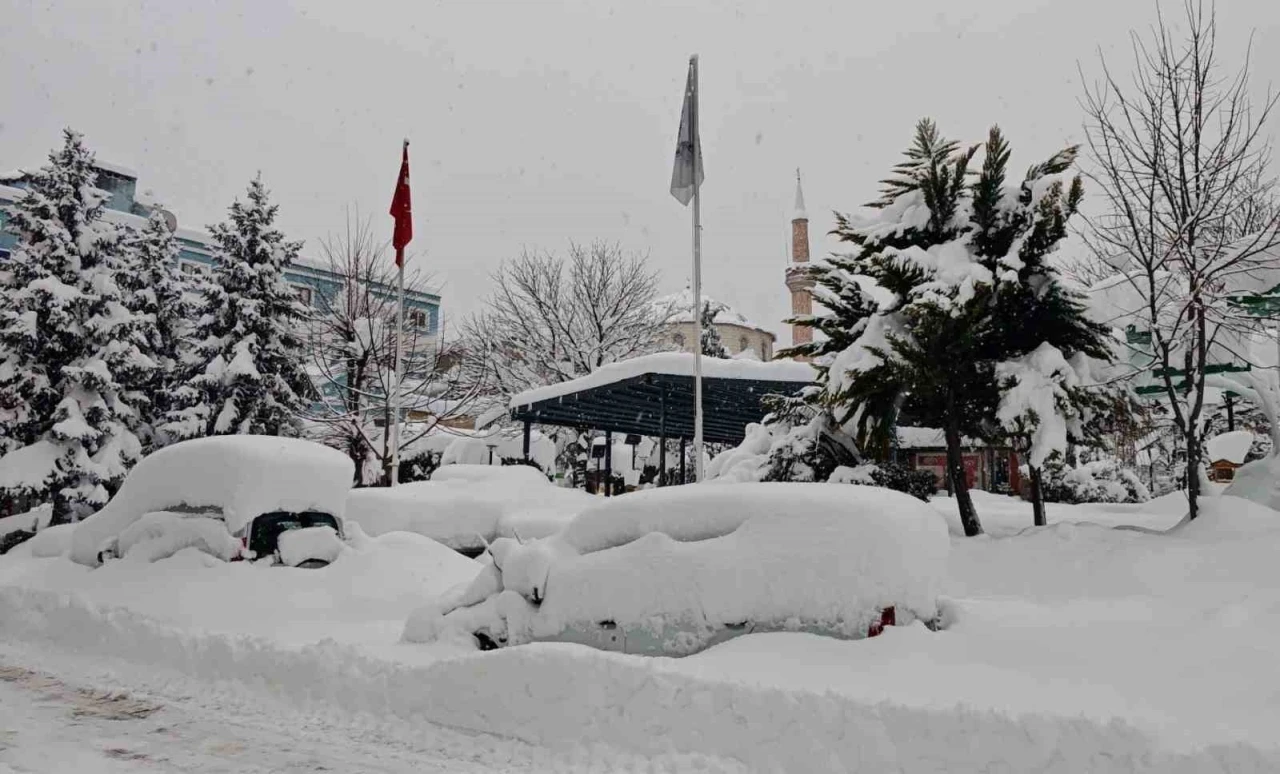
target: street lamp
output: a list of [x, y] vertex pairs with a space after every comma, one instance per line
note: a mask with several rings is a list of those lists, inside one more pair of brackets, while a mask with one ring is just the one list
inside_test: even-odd
[[488, 460], [488, 465], [493, 465], [493, 461], [494, 451], [497, 445], [496, 443], [487, 443], [486, 445], [489, 451]]

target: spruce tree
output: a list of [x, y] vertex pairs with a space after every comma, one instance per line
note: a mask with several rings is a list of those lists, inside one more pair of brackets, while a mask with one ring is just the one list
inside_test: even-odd
[[50, 163], [30, 176], [28, 192], [8, 210], [10, 228], [20, 237], [3, 276], [0, 294], [6, 302], [0, 318], [0, 442], [8, 453], [0, 461], [0, 468], [14, 493], [52, 500], [55, 522], [74, 520], [101, 507], [142, 451], [135, 432], [139, 419], [132, 394], [121, 384], [147, 373], [155, 364], [136, 347], [137, 319], [124, 305], [117, 282], [122, 248], [120, 231], [101, 217], [106, 194], [95, 188], [94, 158], [76, 131], [64, 130], [64, 147], [50, 154]]
[[729, 353], [723, 342], [718, 329], [714, 326], [714, 321], [720, 310], [718, 307], [713, 307], [710, 301], [703, 300], [700, 314], [701, 330], [701, 355], [706, 356], [725, 359], [729, 358]]
[[297, 415], [314, 390], [305, 372], [304, 327], [307, 311], [284, 278], [284, 269], [295, 260], [302, 243], [288, 241], [273, 225], [278, 207], [269, 203], [268, 193], [258, 177], [249, 184], [247, 204], [237, 200], [229, 209], [229, 221], [210, 227], [216, 248], [213, 280], [205, 286], [196, 333], [198, 342], [186, 360], [189, 379], [175, 394], [176, 407], [171, 411], [164, 430], [174, 439], [223, 434], [293, 435], [298, 427]]
[[130, 388], [146, 397], [139, 407], [143, 414], [139, 429], [145, 447], [152, 448], [164, 445], [165, 440], [159, 430], [164, 418], [174, 407], [173, 393], [182, 382], [182, 356], [191, 328], [190, 283], [183, 278], [179, 268], [179, 246], [162, 210], [158, 206], [150, 215], [142, 229], [130, 234], [125, 255], [126, 270], [120, 274], [120, 285], [125, 294], [125, 304], [137, 315], [139, 323], [139, 347], [157, 366]]

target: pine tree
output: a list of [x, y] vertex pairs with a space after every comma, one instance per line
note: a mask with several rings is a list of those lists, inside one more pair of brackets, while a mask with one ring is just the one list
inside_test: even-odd
[[723, 342], [718, 330], [713, 323], [720, 310], [720, 308], [713, 308], [711, 302], [704, 299], [700, 315], [701, 327], [701, 355], [706, 356], [725, 359], [729, 358], [729, 353]]
[[0, 463], [16, 493], [52, 500], [57, 523], [85, 516], [103, 505], [142, 450], [134, 431], [139, 419], [132, 394], [120, 383], [146, 373], [155, 364], [136, 347], [137, 319], [122, 303], [116, 280], [120, 265], [121, 233], [101, 217], [106, 194], [95, 188], [94, 158], [76, 131], [64, 130], [64, 146], [50, 155], [50, 164], [31, 175], [28, 192], [9, 210], [9, 228], [20, 234], [0, 291], [7, 303], [0, 316], [0, 431], [7, 454]]
[[302, 243], [288, 241], [273, 226], [278, 207], [269, 203], [268, 193], [259, 178], [249, 183], [247, 204], [237, 201], [229, 208], [229, 221], [210, 228], [216, 246], [214, 280], [206, 285], [196, 335], [198, 342], [185, 360], [190, 378], [175, 394], [175, 405], [163, 430], [175, 439], [224, 434], [291, 434], [297, 431], [297, 415], [314, 390], [304, 370], [305, 358], [303, 328], [307, 311], [284, 279], [284, 269], [295, 260]]
[[125, 304], [139, 319], [139, 347], [157, 366], [130, 387], [145, 398], [138, 404], [142, 412], [140, 433], [145, 446], [151, 448], [165, 445], [159, 429], [167, 413], [174, 408], [173, 394], [180, 384], [183, 376], [181, 365], [183, 351], [190, 332], [190, 283], [184, 279], [179, 269], [179, 247], [162, 210], [156, 207], [141, 230], [130, 234], [125, 255], [126, 271], [121, 273], [119, 283], [125, 294]]

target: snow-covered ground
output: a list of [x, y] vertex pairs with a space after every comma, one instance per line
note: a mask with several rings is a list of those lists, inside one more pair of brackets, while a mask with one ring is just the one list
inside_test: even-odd
[[[970, 539], [953, 536], [942, 601], [945, 631], [900, 626], [870, 640], [840, 641], [789, 632], [746, 636], [684, 659], [647, 659], [546, 642], [485, 653], [398, 642], [406, 615], [423, 599], [477, 573], [480, 567], [419, 536], [393, 532], [357, 545], [328, 568], [309, 570], [214, 562], [187, 551], [154, 563], [122, 560], [92, 571], [62, 558], [35, 558], [25, 546], [0, 559], [0, 665], [52, 675], [79, 688], [126, 690], [143, 701], [173, 702], [180, 717], [209, 712], [236, 745], [266, 744], [255, 718], [282, 730], [284, 750], [298, 751], [296, 723], [333, 741], [319, 757], [333, 770], [365, 749], [345, 740], [386, 739], [387, 771], [398, 770], [393, 750], [425, 749], [424, 762], [474, 752], [473, 762], [517, 770], [582, 768], [787, 771], [1280, 771], [1280, 679], [1275, 658], [1280, 623], [1280, 513], [1232, 497], [1209, 498], [1202, 519], [1162, 535], [1186, 513], [1176, 495], [1137, 506], [1049, 506], [1050, 527], [1033, 529], [1027, 503], [980, 493], [977, 503], [989, 535]], [[0, 688], [0, 768], [26, 766], [46, 720], [67, 710], [12, 682]], [[150, 755], [168, 742], [144, 734], [145, 721], [119, 721], [120, 749]], [[66, 745], [102, 756], [107, 732], [95, 730]], [[942, 518], [954, 523], [954, 504], [942, 497], [932, 503]], [[181, 749], [204, 750], [198, 737]]]

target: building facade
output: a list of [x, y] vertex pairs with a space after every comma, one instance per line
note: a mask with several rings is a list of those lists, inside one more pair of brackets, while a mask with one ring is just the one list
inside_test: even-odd
[[[99, 162], [95, 167], [98, 173], [97, 186], [108, 194], [103, 216], [105, 220], [124, 226], [140, 229], [156, 206], [145, 196], [140, 196], [137, 190], [138, 175], [129, 169], [115, 165]], [[286, 281], [293, 287], [302, 301], [310, 307], [320, 307], [323, 302], [322, 296], [331, 298], [343, 285], [344, 279], [321, 263], [302, 256], [285, 270]], [[176, 216], [166, 210], [165, 215], [180, 247], [179, 268], [185, 274], [212, 274], [216, 244], [205, 232], [179, 227]], [[434, 293], [406, 291], [405, 312], [407, 320], [420, 331], [418, 340], [423, 344], [433, 343], [438, 334], [440, 297]], [[28, 179], [25, 173], [15, 172], [0, 176], [0, 263], [6, 260], [18, 241], [18, 236], [5, 228], [7, 221], [5, 209], [25, 195]], [[384, 290], [389, 296], [396, 291], [389, 287]]]

